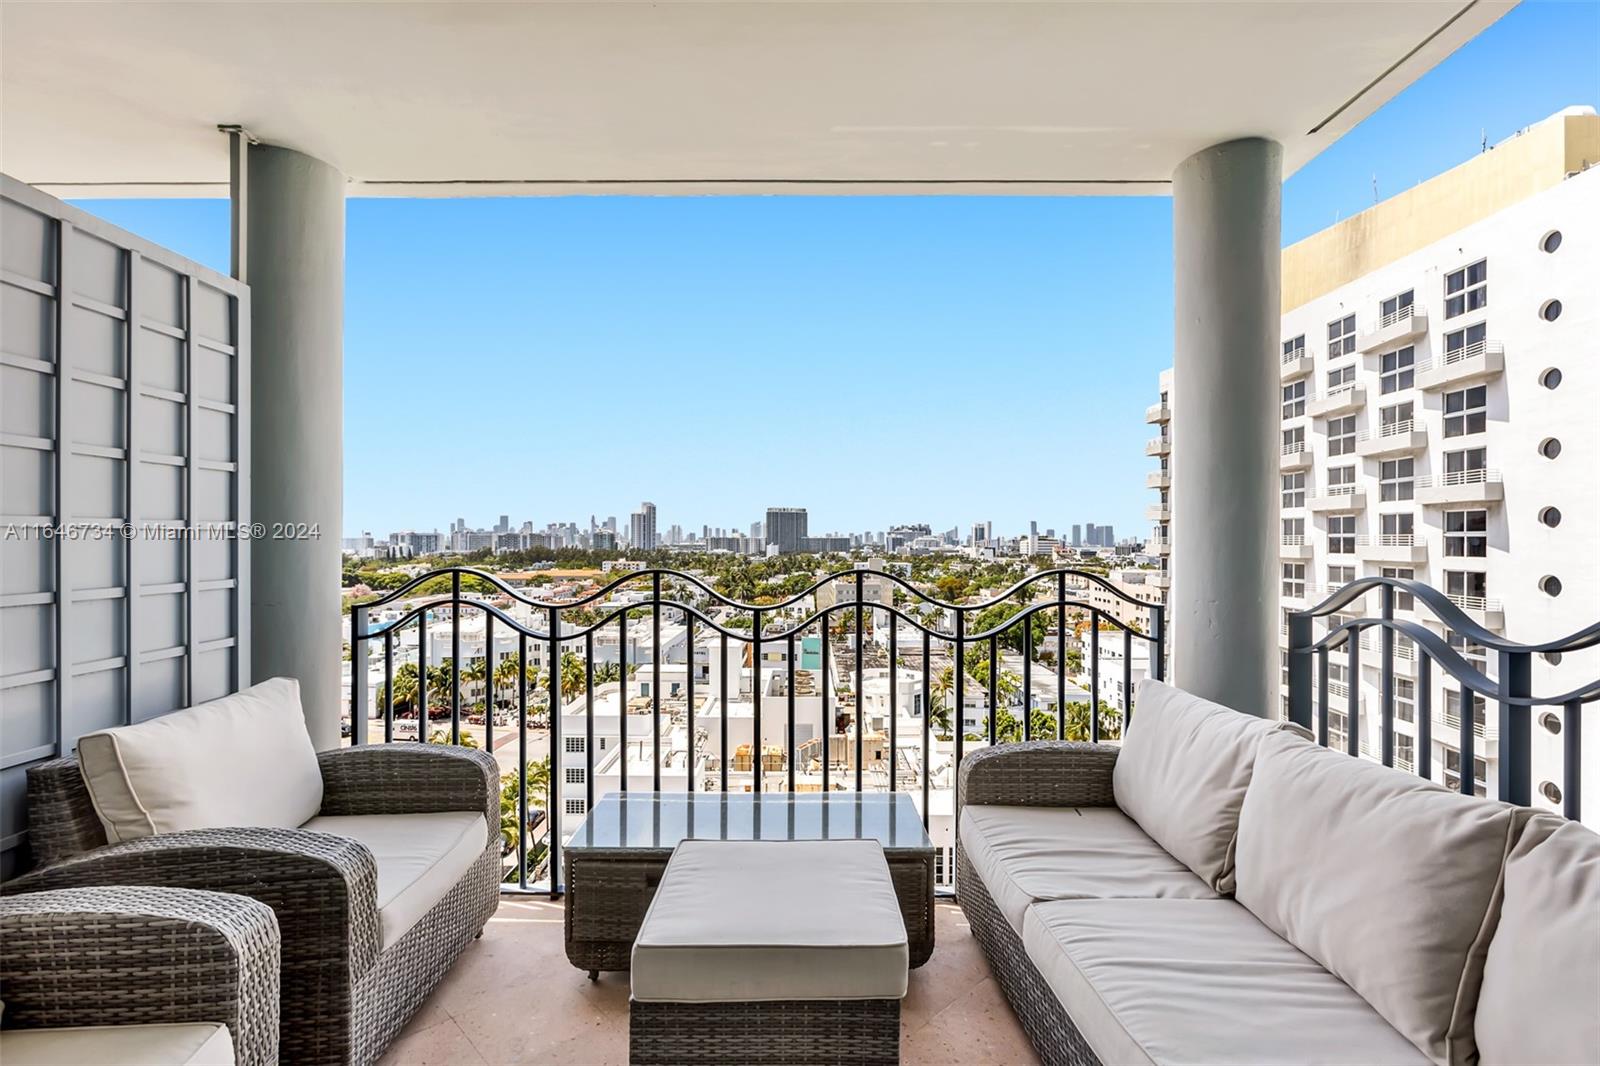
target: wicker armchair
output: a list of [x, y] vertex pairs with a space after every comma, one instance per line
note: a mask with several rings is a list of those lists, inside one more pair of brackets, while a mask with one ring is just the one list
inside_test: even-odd
[[28, 773], [30, 841], [42, 867], [4, 885], [7, 894], [92, 885], [163, 885], [236, 893], [267, 903], [276, 914], [282, 937], [281, 1055], [292, 1063], [366, 1064], [375, 1060], [482, 928], [497, 905], [500, 876], [499, 773], [491, 754], [459, 747], [400, 744], [332, 750], [317, 756], [325, 790], [319, 817], [474, 812], [487, 819], [487, 839], [468, 871], [395, 941], [385, 945], [381, 922], [377, 862], [368, 847], [348, 837], [302, 828], [209, 828], [167, 833], [109, 846], [75, 759], [59, 759], [31, 768]]
[[[104, 1048], [128, 1039], [127, 1026], [187, 1027], [138, 1031], [145, 1040], [231, 1045], [238, 1066], [268, 1066], [278, 1059], [280, 960], [278, 926], [270, 907], [241, 896], [172, 889], [135, 887], [70, 889], [0, 899], [0, 983], [4, 987], [6, 1032], [0, 1044], [21, 1057], [47, 1047], [63, 1061], [86, 1054], [86, 1044]], [[45, 1032], [83, 1027], [113, 1032]]]

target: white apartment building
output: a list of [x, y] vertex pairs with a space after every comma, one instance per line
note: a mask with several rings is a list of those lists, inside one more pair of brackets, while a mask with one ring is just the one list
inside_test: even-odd
[[1146, 517], [1153, 522], [1148, 552], [1160, 560], [1159, 574], [1152, 580], [1152, 586], [1158, 593], [1157, 602], [1166, 604], [1170, 587], [1171, 458], [1172, 450], [1171, 425], [1172, 409], [1173, 369], [1168, 368], [1159, 375], [1159, 400], [1145, 411], [1145, 422], [1158, 426], [1158, 435], [1146, 443], [1146, 454], [1157, 459], [1159, 468], [1146, 475], [1146, 487], [1157, 491], [1158, 501], [1147, 508]]
[[[1285, 250], [1281, 364], [1280, 557], [1283, 610], [1304, 609], [1356, 577], [1379, 575], [1413, 578], [1444, 591], [1480, 625], [1530, 644], [1566, 635], [1593, 621], [1600, 598], [1600, 347], [1600, 120], [1588, 109], [1573, 109], [1536, 124], [1470, 161]], [[1457, 685], [1435, 670], [1431, 696], [1433, 776], [1453, 788], [1470, 770], [1481, 793], [1497, 791], [1497, 709], [1475, 697], [1467, 708]], [[1363, 751], [1380, 751], [1378, 635], [1367, 634], [1359, 678], [1350, 678], [1343, 654], [1330, 656], [1330, 737], [1342, 745], [1348, 685], [1359, 685]], [[1559, 808], [1562, 763], [1559, 716], [1540, 713], [1533, 728], [1535, 803]], [[1416, 654], [1401, 640], [1396, 682], [1396, 759], [1405, 769], [1417, 766]], [[1565, 692], [1594, 672], [1580, 655], [1535, 658], [1532, 682], [1537, 693]], [[1170, 371], [1162, 376], [1162, 402], [1146, 414], [1165, 431], [1146, 448], [1163, 463], [1147, 482], [1167, 501]], [[1456, 741], [1462, 715], [1469, 713], [1478, 739], [1472, 768], [1464, 768]], [[1482, 648], [1457, 642], [1457, 647], [1492, 678], [1499, 665]], [[1600, 741], [1585, 737], [1586, 763], [1593, 769]], [[1400, 597], [1401, 617], [1432, 618]], [[1364, 614], [1378, 614], [1377, 597], [1369, 595]]]

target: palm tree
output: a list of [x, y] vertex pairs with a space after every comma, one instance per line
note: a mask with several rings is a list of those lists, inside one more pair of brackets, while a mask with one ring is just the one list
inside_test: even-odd
[[[403, 663], [395, 670], [393, 678], [393, 707], [397, 713], [415, 711], [419, 676], [416, 663]], [[377, 689], [375, 706], [381, 710], [386, 704], [386, 693], [385, 686], [380, 684]]]
[[562, 703], [568, 703], [586, 689], [586, 672], [583, 659], [568, 650], [562, 654], [560, 662], [559, 684]]

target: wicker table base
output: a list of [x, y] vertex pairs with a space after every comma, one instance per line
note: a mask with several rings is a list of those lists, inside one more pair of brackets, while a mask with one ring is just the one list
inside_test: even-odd
[[804, 1001], [695, 1003], [630, 1002], [630, 1066], [741, 1066], [790, 1066], [797, 1063], [830, 1063], [869, 1066], [890, 1066], [899, 1062], [900, 1000], [812, 1000]]

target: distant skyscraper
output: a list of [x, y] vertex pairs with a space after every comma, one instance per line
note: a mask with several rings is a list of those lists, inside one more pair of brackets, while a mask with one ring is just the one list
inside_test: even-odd
[[971, 528], [971, 543], [974, 548], [988, 545], [992, 538], [992, 523], [986, 522], [974, 522]]
[[763, 537], [764, 524], [761, 520], [751, 523], [750, 530], [750, 537], [753, 539], [759, 539]]
[[656, 530], [656, 508], [653, 503], [646, 501], [640, 504], [640, 510], [630, 516], [630, 547], [639, 550], [652, 550], [658, 546]]
[[1095, 547], [1100, 545], [1100, 540], [1098, 527], [1092, 523], [1087, 523], [1085, 530], [1085, 542], [1087, 546]]
[[509, 531], [510, 527], [509, 516], [505, 514], [500, 514], [496, 528], [496, 532], [504, 533]]
[[1073, 548], [1082, 547], [1082, 530], [1080, 524], [1072, 524], [1071, 529], [1070, 543]]
[[1102, 546], [1108, 547], [1112, 547], [1116, 544], [1114, 533], [1113, 526], [1109, 524], [1100, 528]]
[[808, 536], [808, 514], [806, 508], [768, 508], [764, 525], [767, 543], [777, 545], [779, 553], [791, 553], [801, 551]]

